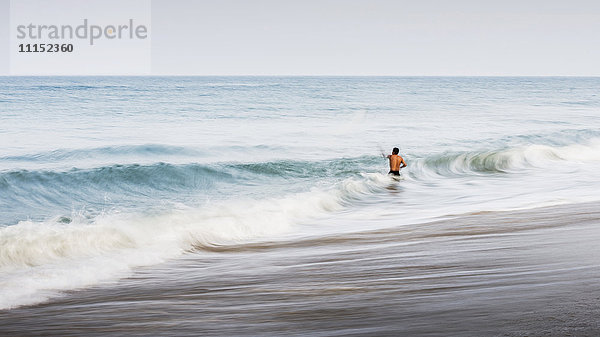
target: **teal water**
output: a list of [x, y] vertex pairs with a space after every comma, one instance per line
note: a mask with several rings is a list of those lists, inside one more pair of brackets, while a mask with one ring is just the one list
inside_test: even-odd
[[[464, 214], [521, 210], [557, 205], [576, 205], [600, 200], [600, 78], [272, 77], [4, 77], [0, 79], [0, 223], [0, 310], [53, 301], [69, 291], [118, 283], [145, 268], [171, 263], [177, 261], [221, 247], [281, 240], [288, 243], [370, 231], [415, 226]], [[381, 157], [397, 145], [409, 166], [403, 170], [404, 181], [396, 182], [387, 177], [387, 162]], [[253, 259], [251, 251], [244, 258]]]
[[[206, 198], [227, 199], [231, 197], [228, 189], [235, 185], [238, 194], [260, 197], [280, 192], [284, 194], [323, 185], [333, 185], [341, 180], [364, 173], [385, 172], [385, 163], [380, 159], [380, 151], [387, 153], [396, 145], [412, 163], [407, 174], [418, 181], [430, 175], [454, 178], [514, 171], [542, 174], [528, 169], [545, 167], [549, 171], [562, 170], [564, 159], [570, 168], [587, 169], [580, 163], [598, 160], [599, 79], [595, 78], [279, 78], [191, 78], [181, 77], [153, 78], [140, 77], [12, 78], [1, 78], [0, 100], [2, 104], [0, 174], [4, 206], [0, 219], [2, 225], [13, 225], [24, 219], [43, 220], [56, 216], [65, 216], [78, 209], [102, 209], [120, 207], [144, 212], [160, 203], [172, 201], [197, 206]], [[531, 197], [530, 203], [549, 201], [541, 197]], [[545, 179], [565, 179], [562, 173]], [[523, 178], [518, 172], [510, 180]]]

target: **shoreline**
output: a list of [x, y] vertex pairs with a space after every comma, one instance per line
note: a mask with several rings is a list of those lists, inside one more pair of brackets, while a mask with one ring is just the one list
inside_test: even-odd
[[138, 270], [130, 277], [108, 285], [70, 292], [47, 303], [1, 311], [0, 334], [35, 335], [154, 335], [159, 334], [202, 335], [369, 335], [468, 336], [595, 335], [599, 333], [600, 297], [593, 291], [600, 274], [600, 255], [593, 250], [600, 236], [600, 202], [582, 204], [553, 206], [525, 210], [464, 215], [414, 226], [347, 234], [345, 238], [314, 240], [309, 243], [272, 245], [190, 253], [180, 259]]

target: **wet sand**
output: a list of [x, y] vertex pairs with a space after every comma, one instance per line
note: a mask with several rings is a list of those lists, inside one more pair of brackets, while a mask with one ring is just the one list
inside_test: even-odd
[[134, 335], [156, 336], [161, 335], [183, 336], [214, 335], [240, 336], [293, 335], [332, 336], [600, 336], [600, 248], [600, 203], [587, 203], [508, 212], [494, 212], [462, 215], [430, 223], [325, 237], [310, 237], [289, 241], [215, 247], [191, 252], [182, 258], [152, 267], [140, 269], [132, 276], [115, 283], [68, 293], [47, 303], [0, 312], [0, 336], [52, 335], [57, 336]]

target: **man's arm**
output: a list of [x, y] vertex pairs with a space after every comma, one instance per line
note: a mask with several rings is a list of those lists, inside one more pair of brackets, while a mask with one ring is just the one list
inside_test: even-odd
[[407, 165], [402, 156], [401, 159], [401, 164], [403, 165], [399, 167], [402, 168], [407, 167]]

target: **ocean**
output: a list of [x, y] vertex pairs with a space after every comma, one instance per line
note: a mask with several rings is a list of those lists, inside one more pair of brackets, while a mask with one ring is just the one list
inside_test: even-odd
[[[600, 249], [600, 78], [547, 77], [0, 77], [0, 335], [180, 335], [448, 336], [599, 335], [600, 306]], [[402, 181], [391, 180], [386, 157], [396, 146], [408, 165], [402, 172]]]

